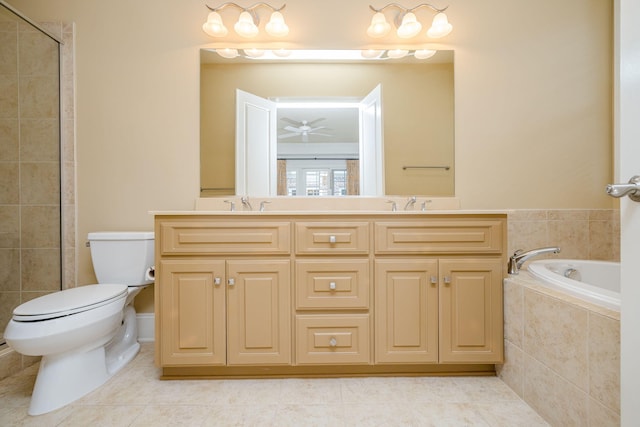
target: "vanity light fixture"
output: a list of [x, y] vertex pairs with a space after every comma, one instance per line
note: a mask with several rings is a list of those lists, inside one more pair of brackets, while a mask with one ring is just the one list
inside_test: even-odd
[[242, 11], [237, 21], [233, 27], [236, 33], [242, 37], [252, 38], [258, 35], [260, 19], [257, 12], [257, 8], [264, 7], [272, 11], [269, 22], [265, 26], [265, 31], [270, 35], [274, 37], [284, 37], [289, 33], [289, 29], [280, 11], [287, 5], [285, 4], [279, 8], [270, 5], [264, 2], [260, 2], [248, 7], [244, 7], [232, 2], [227, 2], [217, 7], [205, 6], [211, 11], [208, 16], [207, 20], [202, 27], [204, 32], [213, 37], [224, 37], [229, 33], [222, 21], [222, 17], [218, 12], [228, 7], [235, 7]]
[[411, 8], [405, 7], [396, 3], [390, 3], [381, 8], [375, 8], [371, 5], [368, 7], [375, 13], [367, 30], [367, 34], [371, 37], [378, 38], [384, 37], [389, 33], [391, 26], [387, 21], [383, 11], [389, 8], [396, 8], [398, 11], [394, 19], [394, 23], [397, 29], [396, 32], [399, 38], [412, 38], [419, 34], [422, 29], [422, 24], [418, 21], [414, 11], [424, 7], [429, 8], [436, 12], [431, 26], [427, 32], [427, 36], [431, 38], [440, 38], [449, 34], [452, 30], [452, 25], [448, 22], [448, 18], [444, 12], [449, 6], [440, 9], [430, 4], [423, 3]]
[[412, 56], [418, 60], [425, 60], [435, 55], [437, 50], [424, 49], [408, 50], [404, 49], [376, 50], [372, 49], [364, 50], [289, 50], [283, 49], [269, 50], [253, 48], [244, 48], [241, 50], [234, 48], [218, 48], [216, 49], [209, 49], [226, 59], [247, 59], [259, 61], [287, 61], [310, 62], [331, 60], [332, 61], [351, 61], [360, 62], [364, 60], [369, 61], [383, 61], [403, 58]]

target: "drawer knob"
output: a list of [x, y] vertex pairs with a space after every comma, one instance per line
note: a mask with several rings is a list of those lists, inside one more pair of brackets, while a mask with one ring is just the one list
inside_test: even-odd
[[228, 281], [228, 285], [230, 286], [234, 286], [235, 284], [235, 279], [233, 278], [229, 278]]
[[336, 236], [334, 235], [330, 235], [329, 240], [330, 244], [331, 242], [332, 244], [337, 242]]
[[330, 290], [336, 290], [336, 283], [334, 282], [330, 282], [329, 285]]
[[444, 284], [446, 285], [450, 285], [451, 283], [451, 278], [449, 276], [445, 276], [444, 279]]
[[215, 277], [214, 280], [214, 285], [217, 286], [221, 285], [221, 278], [219, 277]]
[[438, 283], [437, 278], [436, 276], [430, 276], [430, 283], [434, 285]]
[[330, 348], [331, 347], [336, 347], [337, 345], [337, 339], [335, 337], [331, 337], [329, 341]]

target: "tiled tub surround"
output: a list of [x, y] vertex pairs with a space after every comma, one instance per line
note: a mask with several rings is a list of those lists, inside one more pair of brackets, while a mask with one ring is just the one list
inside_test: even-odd
[[518, 275], [505, 279], [504, 293], [505, 315], [505, 364], [497, 367], [498, 376], [553, 426], [618, 426], [620, 422], [620, 313], [581, 300], [563, 293], [544, 287], [525, 270]]

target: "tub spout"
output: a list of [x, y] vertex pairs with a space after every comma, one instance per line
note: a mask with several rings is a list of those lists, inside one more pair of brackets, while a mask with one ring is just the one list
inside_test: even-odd
[[524, 263], [529, 259], [540, 255], [549, 253], [553, 253], [557, 254], [561, 251], [559, 247], [545, 247], [531, 250], [526, 252], [520, 249], [515, 251], [513, 255], [509, 258], [508, 267], [508, 274], [517, 275], [520, 269]]

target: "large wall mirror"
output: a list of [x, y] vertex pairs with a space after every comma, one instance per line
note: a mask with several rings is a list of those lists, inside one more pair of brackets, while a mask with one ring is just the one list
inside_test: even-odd
[[[371, 61], [305, 60], [265, 61], [253, 59], [224, 59], [213, 51], [202, 49], [201, 54], [201, 197], [225, 195], [412, 195], [454, 196], [454, 51], [439, 51], [431, 58], [422, 60], [412, 57]], [[264, 169], [270, 178], [269, 189], [246, 186], [251, 174]], [[257, 149], [238, 142], [247, 128], [265, 140]], [[266, 105], [244, 108], [238, 93], [266, 101]], [[248, 125], [255, 115], [268, 117], [272, 124]], [[270, 140], [277, 145], [267, 149]]]

